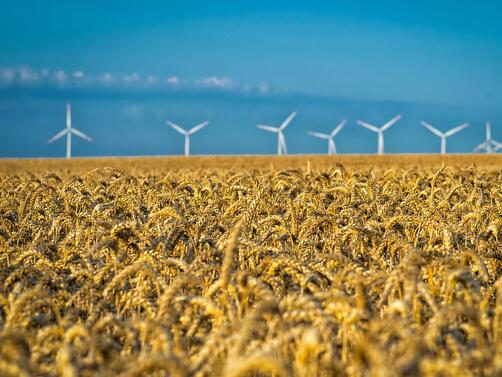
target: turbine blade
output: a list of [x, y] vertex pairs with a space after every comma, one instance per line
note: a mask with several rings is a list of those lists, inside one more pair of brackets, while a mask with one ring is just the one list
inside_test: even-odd
[[278, 133], [280, 130], [281, 129], [269, 126], [263, 125], [258, 125], [257, 128], [271, 132]]
[[207, 121], [205, 121], [203, 122], [189, 130], [188, 133], [190, 135], [191, 135], [208, 125], [210, 123]]
[[71, 104], [69, 103], [67, 103], [66, 110], [67, 110], [66, 112], [67, 128], [70, 129], [71, 127]]
[[68, 130], [69, 129], [65, 129], [61, 131], [48, 140], [48, 143], [51, 143], [55, 141], [63, 136], [67, 134]]
[[176, 124], [170, 121], [167, 121], [166, 123], [178, 132], [184, 135], [188, 134], [187, 133], [187, 131], [186, 131]]
[[465, 123], [452, 129], [446, 132], [445, 135], [446, 136], [448, 137], [458, 132], [459, 132], [467, 127], [468, 127], [468, 123]]
[[80, 131], [72, 127], [71, 132], [77, 136], [90, 142], [92, 141], [92, 138], [91, 138]]
[[295, 110], [294, 112], [290, 114], [286, 120], [281, 124], [279, 128], [281, 131], [285, 129], [291, 122], [294, 119], [297, 114], [297, 113]]
[[426, 128], [433, 133], [438, 136], [441, 137], [443, 136], [443, 133], [428, 123], [424, 121], [421, 121], [422, 126]]
[[330, 136], [333, 137], [337, 135], [346, 124], [347, 122], [347, 120], [343, 120], [331, 133]]
[[480, 144], [472, 151], [477, 152], [481, 150], [486, 149], [487, 149], [487, 142], [484, 142]]
[[374, 132], [379, 132], [379, 129], [376, 127], [370, 124], [363, 121], [358, 120], [357, 123], [357, 124], [370, 130]]
[[384, 131], [393, 125], [401, 119], [403, 117], [400, 115], [398, 115], [383, 125], [380, 129], [383, 131]]
[[320, 138], [323, 139], [330, 139], [330, 136], [329, 135], [316, 132], [309, 132], [308, 134], [314, 137]]

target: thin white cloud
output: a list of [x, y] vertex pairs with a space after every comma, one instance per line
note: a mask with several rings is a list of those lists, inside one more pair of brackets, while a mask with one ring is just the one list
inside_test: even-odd
[[0, 82], [5, 85], [8, 85], [12, 83], [15, 79], [15, 72], [13, 69], [7, 68], [0, 68]]
[[176, 76], [171, 76], [166, 79], [166, 83], [169, 85], [178, 85], [180, 83], [180, 79]]
[[237, 87], [237, 83], [230, 78], [226, 77], [211, 76], [205, 78], [199, 79], [195, 81], [195, 84], [200, 87], [207, 88], [229, 89]]
[[139, 75], [140, 74], [134, 73], [130, 74], [127, 74], [122, 77], [123, 80], [125, 84], [131, 84], [139, 82], [141, 79]]
[[19, 79], [20, 82], [26, 84], [33, 84], [38, 82], [39, 80], [39, 73], [26, 66], [22, 66], [24, 67], [20, 67], [18, 71]]
[[270, 92], [270, 89], [268, 83], [262, 83], [255, 85], [251, 85], [247, 84], [243, 86], [243, 91], [247, 93], [251, 93], [253, 92], [255, 93], [266, 94]]
[[76, 71], [73, 73], [73, 77], [77, 79], [83, 79], [85, 77], [85, 73], [82, 71]]
[[98, 82], [102, 84], [107, 86], [112, 84], [113, 80], [114, 80], [112, 74], [108, 72], [98, 76], [96, 79]]
[[21, 86], [31, 86], [69, 88], [88, 88], [123, 88], [143, 90], [179, 90], [188, 91], [196, 89], [205, 89], [231, 91], [238, 93], [257, 93], [264, 94], [269, 93], [269, 87], [267, 83], [255, 84], [242, 84], [227, 76], [210, 76], [193, 81], [183, 80], [177, 76], [165, 76], [161, 79], [158, 75], [150, 74], [142, 76], [135, 72], [124, 74], [115, 74], [111, 72], [106, 72], [98, 74], [93, 74], [80, 70], [66, 71], [62, 69], [52, 68], [35, 69], [26, 65], [14, 67], [0, 67], [0, 86], [4, 87]]
[[269, 92], [270, 90], [269, 84], [267, 83], [261, 83], [257, 85], [257, 88], [260, 93], [265, 94]]
[[153, 75], [148, 75], [146, 79], [146, 83], [149, 85], [156, 85], [158, 82], [159, 81], [157, 77]]
[[63, 70], [56, 70], [53, 74], [53, 78], [56, 83], [61, 86], [66, 84], [68, 79], [68, 74]]

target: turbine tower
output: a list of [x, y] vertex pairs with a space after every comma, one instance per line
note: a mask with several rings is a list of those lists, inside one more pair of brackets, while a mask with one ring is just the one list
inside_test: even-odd
[[323, 139], [328, 140], [328, 155], [336, 154], [336, 146], [334, 141], [334, 137], [338, 134], [348, 121], [344, 120], [329, 134], [325, 134], [316, 132], [309, 132], [309, 135], [319, 138]]
[[441, 138], [441, 154], [446, 154], [446, 139], [451, 136], [459, 132], [467, 127], [468, 127], [468, 123], [465, 123], [458, 126], [443, 133], [428, 123], [424, 121], [421, 121], [422, 126], [426, 128], [436, 135]]
[[48, 140], [48, 143], [51, 143], [57, 140], [66, 134], [67, 145], [66, 156], [67, 160], [71, 158], [71, 144], [72, 146], [71, 138], [72, 134], [73, 134], [81, 138], [90, 142], [92, 139], [80, 131], [76, 129], [71, 127], [71, 106], [68, 102], [67, 107], [66, 117], [67, 123], [66, 128], [58, 133]]
[[389, 128], [401, 119], [402, 115], [398, 115], [383, 125], [379, 128], [373, 125], [363, 121], [357, 121], [357, 123], [361, 126], [366, 128], [374, 132], [378, 133], [378, 154], [384, 154], [384, 137], [383, 132]]
[[492, 153], [492, 152], [496, 151], [502, 147], [502, 144], [499, 143], [491, 138], [491, 124], [490, 122], [486, 122], [486, 140], [482, 143], [477, 146], [474, 150], [474, 152], [478, 152], [481, 150], [485, 150], [487, 154], [488, 153]]
[[285, 137], [283, 132], [295, 117], [297, 114], [296, 110], [287, 117], [279, 127], [273, 127], [266, 125], [258, 125], [257, 128], [267, 131], [276, 133], [278, 134], [278, 138], [277, 155], [283, 155], [287, 154], [287, 149]]
[[168, 120], [166, 123], [174, 129], [185, 137], [184, 146], [184, 155], [189, 157], [190, 153], [190, 136], [209, 124], [209, 122], [205, 121], [195, 126], [189, 130], [187, 131], [182, 128], [178, 125]]

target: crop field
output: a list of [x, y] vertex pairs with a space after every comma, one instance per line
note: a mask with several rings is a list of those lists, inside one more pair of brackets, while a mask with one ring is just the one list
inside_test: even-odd
[[420, 156], [264, 157], [37, 160], [0, 160], [0, 376], [428, 376], [502, 376], [502, 159], [500, 155], [483, 156]]

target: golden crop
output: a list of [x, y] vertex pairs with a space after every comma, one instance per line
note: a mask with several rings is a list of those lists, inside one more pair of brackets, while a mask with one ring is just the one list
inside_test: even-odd
[[72, 175], [69, 164], [44, 175], [8, 166], [0, 177], [0, 376], [314, 376], [502, 376], [502, 171], [496, 167], [447, 164], [425, 168], [388, 163], [353, 167], [324, 161], [321, 167], [303, 160], [292, 169], [277, 168], [284, 160], [270, 160], [255, 169], [237, 166], [171, 169], [159, 166], [137, 169], [98, 168]]

